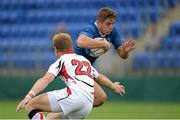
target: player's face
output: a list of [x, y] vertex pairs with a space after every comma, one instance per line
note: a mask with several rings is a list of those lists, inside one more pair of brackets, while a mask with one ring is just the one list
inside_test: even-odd
[[101, 33], [101, 34], [106, 35], [110, 34], [112, 31], [114, 26], [115, 20], [116, 19], [106, 19], [105, 21], [101, 22], [100, 22], [99, 26], [100, 24], [99, 29]]

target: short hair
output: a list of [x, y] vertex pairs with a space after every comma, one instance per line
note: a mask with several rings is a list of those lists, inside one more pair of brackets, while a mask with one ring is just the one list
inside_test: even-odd
[[97, 16], [97, 20], [101, 21], [102, 22], [106, 20], [107, 19], [116, 19], [116, 15], [115, 11], [114, 11], [110, 8], [106, 7], [102, 7], [104, 8], [101, 8]]
[[70, 35], [66, 33], [58, 33], [54, 35], [53, 40], [53, 46], [60, 52], [62, 52], [73, 49], [73, 44], [72, 39]]

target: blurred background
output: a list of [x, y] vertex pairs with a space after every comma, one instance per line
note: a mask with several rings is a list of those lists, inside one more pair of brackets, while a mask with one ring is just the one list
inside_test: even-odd
[[[107, 115], [103, 118], [180, 118], [179, 111], [180, 113], [180, 0], [1, 0], [0, 3], [0, 118], [25, 118], [24, 113], [15, 113], [15, 107], [18, 102], [29, 90], [36, 80], [46, 72], [50, 64], [56, 59], [51, 46], [51, 39], [54, 34], [58, 32], [66, 32], [70, 34], [74, 41], [77, 39], [79, 32], [83, 26], [90, 22], [95, 21], [97, 13], [101, 7], [109, 7], [115, 10], [117, 14], [117, 21], [115, 25], [116, 28], [124, 39], [134, 39], [136, 42], [136, 49], [132, 52], [127, 60], [120, 59], [113, 48], [99, 58], [98, 59], [94, 66], [102, 73], [110, 77], [112, 81], [120, 81], [126, 88], [126, 95], [122, 98], [106, 88], [105, 89], [108, 95], [108, 102], [102, 107], [97, 108], [91, 113], [89, 118], [102, 118], [101, 113], [107, 112]], [[56, 80], [46, 90], [51, 90], [63, 87], [63, 85], [60, 81]], [[112, 104], [115, 103], [116, 111], [114, 112], [114, 108], [109, 104]], [[112, 109], [104, 108], [107, 106], [112, 107]], [[140, 106], [145, 104], [145, 108]], [[139, 107], [140, 112], [136, 112]], [[146, 113], [141, 113], [146, 110]]]

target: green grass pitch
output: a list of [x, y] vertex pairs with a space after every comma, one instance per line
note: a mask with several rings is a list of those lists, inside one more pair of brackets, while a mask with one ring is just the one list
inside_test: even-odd
[[[107, 101], [103, 106], [96, 108], [94, 108], [92, 112], [88, 115], [87, 119], [180, 119], [180, 103], [170, 103], [162, 102], [164, 103], [159, 102], [154, 103], [150, 102], [131, 102], [123, 101], [125, 102], [119, 101], [120, 102], [116, 101], [112, 102], [113, 101]], [[18, 103], [18, 101], [0, 101], [0, 119], [27, 119], [25, 111], [23, 110], [17, 113], [15, 111], [16, 106]]]

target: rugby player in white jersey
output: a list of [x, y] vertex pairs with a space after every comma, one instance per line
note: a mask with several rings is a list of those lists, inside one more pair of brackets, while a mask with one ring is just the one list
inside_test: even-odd
[[[72, 52], [73, 46], [72, 40], [69, 34], [63, 33], [57, 33], [53, 38], [53, 45], [55, 53], [58, 57], [58, 58], [49, 68], [48, 72], [33, 85], [33, 86], [22, 101], [20, 101], [16, 109], [17, 113], [21, 108], [25, 108], [28, 114], [29, 119], [33, 120], [40, 120], [45, 119], [43, 112], [50, 112], [61, 113], [61, 118], [68, 119], [82, 119], [86, 117], [91, 111], [93, 106], [94, 96], [94, 80], [101, 84], [110, 88], [117, 93], [121, 95], [125, 94], [124, 86], [120, 85], [118, 82], [112, 83], [107, 77], [103, 75], [98, 73], [92, 66], [90, 62], [84, 57], [76, 54]], [[64, 89], [56, 90], [45, 93], [38, 94], [43, 90], [57, 77], [59, 77], [65, 82], [66, 86]]]

